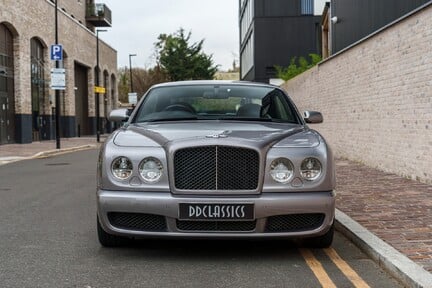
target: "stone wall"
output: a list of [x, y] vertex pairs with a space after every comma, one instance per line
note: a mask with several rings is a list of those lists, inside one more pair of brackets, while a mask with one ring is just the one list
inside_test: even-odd
[[432, 20], [432, 3], [419, 11], [402, 19], [379, 32], [319, 64], [315, 67], [282, 85], [296, 103], [300, 111], [307, 110], [318, 110], [324, 114], [324, 123], [312, 127], [319, 131], [329, 140], [337, 157], [347, 158], [383, 170], [432, 184]]

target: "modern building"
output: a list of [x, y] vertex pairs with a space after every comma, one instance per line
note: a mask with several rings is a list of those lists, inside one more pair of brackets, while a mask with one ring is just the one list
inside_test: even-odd
[[[107, 113], [117, 104], [117, 51], [99, 39], [97, 29], [101, 27], [110, 27], [112, 22], [111, 11], [106, 5], [89, 0], [39, 0], [35, 1], [17, 0], [3, 0], [0, 12], [0, 144], [13, 143], [25, 143], [56, 138], [55, 90], [51, 89], [51, 69], [56, 67], [50, 48], [55, 43], [56, 19], [57, 14], [58, 43], [63, 46], [63, 60], [59, 62], [59, 67], [65, 69], [65, 79], [64, 90], [58, 90], [60, 95], [60, 133], [62, 137], [75, 137], [81, 135], [96, 134], [96, 106], [95, 83], [105, 88], [105, 93], [101, 93], [99, 103], [101, 130], [110, 131], [110, 123], [105, 121]], [[100, 69], [96, 69], [98, 57]], [[58, 8], [56, 13], [56, 2]]]
[[358, 0], [332, 0], [327, 3], [323, 13], [322, 26], [323, 49], [322, 51], [323, 59], [346, 48], [383, 27], [412, 11], [431, 1], [429, 0]]
[[321, 33], [321, 13], [323, 10], [324, 0], [239, 0], [240, 50], [240, 78], [243, 80], [265, 82], [269, 82], [269, 79], [275, 78], [275, 65], [277, 65], [285, 67], [289, 65], [292, 57], [307, 57], [311, 53], [321, 54], [321, 47], [320, 43]]

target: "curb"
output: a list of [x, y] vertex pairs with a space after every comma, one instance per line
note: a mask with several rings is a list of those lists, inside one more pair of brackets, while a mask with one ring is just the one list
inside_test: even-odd
[[57, 149], [45, 151], [37, 153], [30, 157], [28, 158], [31, 159], [40, 158], [44, 158], [61, 154], [66, 153], [95, 148], [98, 146], [93, 144], [88, 144], [86, 145], [78, 146], [67, 148]]
[[408, 287], [425, 288], [432, 287], [432, 274], [425, 270], [419, 265], [373, 234], [365, 228], [341, 211], [336, 208], [336, 229], [348, 238], [392, 276]]
[[13, 156], [8, 156], [6, 157], [0, 157], [0, 165], [3, 165], [19, 161], [24, 160], [29, 158], [25, 157]]

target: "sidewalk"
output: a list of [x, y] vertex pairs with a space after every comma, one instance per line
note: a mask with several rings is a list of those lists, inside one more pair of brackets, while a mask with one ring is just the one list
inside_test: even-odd
[[[96, 136], [92, 137], [68, 138], [60, 138], [60, 150], [56, 149], [56, 140], [40, 141], [27, 144], [12, 144], [0, 145], [0, 165], [25, 159], [41, 157], [46, 156], [53, 154], [84, 149], [96, 148], [99, 145], [96, 140]], [[103, 142], [105, 138], [101, 137], [101, 142]]]
[[[390, 174], [350, 161], [342, 159], [337, 159], [336, 164], [337, 186], [337, 229], [350, 238], [383, 267], [409, 287], [432, 287], [432, 186]], [[28, 144], [9, 144], [0, 146], [0, 165], [23, 159], [45, 157], [59, 153], [83, 149], [98, 148], [96, 137], [83, 137], [81, 138], [67, 138], [61, 139], [61, 150], [56, 150], [56, 141], [45, 141]]]

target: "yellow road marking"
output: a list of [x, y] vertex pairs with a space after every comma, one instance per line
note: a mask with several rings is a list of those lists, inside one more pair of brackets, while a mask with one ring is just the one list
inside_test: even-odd
[[315, 275], [317, 279], [324, 288], [336, 288], [336, 286], [330, 278], [324, 269], [322, 265], [314, 256], [310, 250], [303, 249], [299, 249], [301, 253], [307, 264], [312, 271]]
[[370, 287], [349, 265], [341, 258], [333, 248], [328, 248], [324, 249], [325, 252], [333, 262], [339, 269], [352, 283], [356, 288], [365, 288]]

